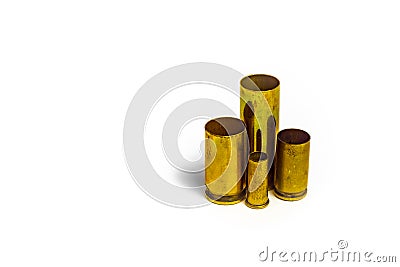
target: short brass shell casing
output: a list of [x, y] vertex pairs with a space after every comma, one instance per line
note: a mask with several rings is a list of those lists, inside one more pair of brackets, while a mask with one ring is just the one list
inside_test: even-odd
[[286, 129], [279, 132], [277, 136], [276, 167], [275, 188], [274, 192], [277, 197], [283, 200], [293, 201], [303, 199], [307, 193], [310, 147], [310, 135], [305, 131], [297, 129]]
[[205, 183], [206, 187], [205, 194], [207, 199], [213, 203], [226, 205], [240, 203], [246, 196], [246, 186], [245, 173], [248, 157], [248, 139], [245, 125], [239, 118], [225, 117], [209, 120], [205, 126]]
[[249, 157], [248, 165], [247, 170], [247, 195], [245, 203], [248, 207], [255, 209], [260, 209], [265, 208], [269, 204], [268, 193], [268, 179], [267, 175], [268, 171], [268, 161], [267, 154], [263, 152], [252, 152]]
[[[240, 82], [240, 113], [241, 119], [245, 122], [249, 138], [249, 142], [250, 152], [259, 151], [267, 153], [268, 156], [272, 158], [275, 154], [276, 140], [276, 135], [279, 130], [279, 117], [280, 95], [280, 83], [278, 79], [272, 76], [264, 74], [257, 74], [244, 77]], [[275, 160], [269, 158], [268, 167], [269, 190], [272, 190], [274, 185], [275, 167], [274, 169]]]

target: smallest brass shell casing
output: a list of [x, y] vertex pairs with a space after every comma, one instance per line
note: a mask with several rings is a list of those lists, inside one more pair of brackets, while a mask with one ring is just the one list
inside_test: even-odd
[[248, 207], [255, 209], [260, 209], [264, 208], [269, 204], [268, 193], [268, 163], [267, 154], [263, 152], [252, 152], [249, 157], [247, 169], [247, 195], [245, 203]]
[[305, 131], [298, 129], [286, 129], [279, 132], [277, 136], [276, 165], [275, 187], [274, 194], [279, 198], [283, 200], [292, 201], [299, 200], [305, 197], [307, 193], [309, 163], [310, 143], [310, 135]]

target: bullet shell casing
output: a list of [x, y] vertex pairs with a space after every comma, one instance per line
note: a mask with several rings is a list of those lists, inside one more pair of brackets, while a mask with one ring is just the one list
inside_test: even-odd
[[[240, 113], [241, 119], [245, 122], [249, 138], [249, 146], [250, 152], [259, 151], [267, 153], [268, 156], [272, 158], [275, 154], [276, 140], [276, 135], [279, 130], [279, 117], [280, 95], [280, 83], [278, 79], [272, 76], [263, 74], [257, 74], [244, 77], [240, 82]], [[268, 168], [269, 190], [273, 189], [275, 172], [274, 164], [274, 160], [270, 159], [268, 163]]]
[[283, 200], [293, 201], [303, 199], [307, 193], [310, 147], [310, 135], [305, 131], [297, 129], [286, 129], [279, 132], [277, 136], [276, 163], [276, 168], [275, 187], [274, 192], [277, 197]]
[[267, 175], [268, 171], [268, 158], [266, 153], [262, 152], [252, 152], [249, 157], [248, 165], [247, 170], [247, 193], [245, 205], [251, 208], [258, 209], [265, 208], [269, 204], [268, 193], [268, 179]]
[[246, 196], [246, 189], [245, 173], [248, 156], [248, 141], [246, 129], [244, 123], [240, 120], [236, 118], [226, 117], [222, 117], [211, 120], [205, 124], [205, 181], [206, 189], [205, 194], [207, 199], [213, 203], [226, 205], [240, 203]]

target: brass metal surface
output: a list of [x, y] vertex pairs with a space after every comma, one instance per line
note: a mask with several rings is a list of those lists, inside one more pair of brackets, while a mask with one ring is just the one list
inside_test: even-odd
[[213, 203], [226, 205], [240, 203], [246, 196], [246, 189], [245, 173], [248, 157], [248, 139], [246, 129], [244, 124], [240, 119], [228, 117], [223, 117], [211, 120], [206, 123], [205, 128], [205, 183], [206, 187], [205, 194], [207, 199]]
[[249, 157], [248, 165], [247, 170], [247, 195], [245, 203], [248, 207], [252, 208], [257, 209], [265, 208], [269, 203], [268, 194], [268, 179], [267, 175], [268, 169], [268, 164], [267, 154], [263, 152], [252, 152]]
[[305, 131], [297, 129], [286, 129], [279, 132], [277, 136], [276, 163], [276, 167], [275, 188], [274, 192], [277, 197], [281, 199], [290, 201], [299, 200], [305, 197], [307, 193], [309, 163], [310, 143], [310, 135]]
[[276, 140], [276, 135], [279, 130], [279, 117], [280, 95], [280, 83], [278, 79], [272, 76], [264, 74], [256, 74], [244, 77], [240, 82], [240, 95], [241, 99], [240, 104], [240, 113], [241, 119], [245, 122], [249, 136], [250, 152], [259, 151], [266, 152], [269, 158], [268, 167], [269, 190], [273, 189], [274, 183], [275, 169], [273, 165], [275, 161], [270, 158], [275, 154]]

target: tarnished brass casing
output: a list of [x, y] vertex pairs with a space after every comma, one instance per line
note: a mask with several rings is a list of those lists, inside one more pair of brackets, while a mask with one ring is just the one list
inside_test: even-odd
[[252, 208], [257, 209], [265, 208], [269, 203], [268, 194], [268, 179], [267, 175], [268, 171], [268, 164], [267, 154], [263, 152], [252, 152], [249, 157], [248, 165], [247, 170], [247, 195], [245, 203], [248, 207]]
[[246, 196], [246, 189], [245, 173], [248, 157], [248, 139], [246, 129], [244, 124], [239, 118], [223, 117], [209, 120], [205, 126], [205, 183], [206, 187], [205, 194], [207, 199], [213, 203], [226, 205], [240, 203]]
[[277, 161], [276, 166], [275, 189], [274, 192], [277, 197], [283, 200], [293, 201], [302, 199], [306, 196], [307, 190], [309, 164], [310, 142], [310, 135], [305, 131], [297, 129], [286, 129], [279, 132], [277, 136], [277, 144], [276, 157]]
[[[241, 119], [245, 122], [249, 136], [250, 152], [259, 151], [266, 152], [268, 156], [272, 158], [275, 153], [276, 138], [279, 128], [280, 83], [278, 79], [272, 76], [264, 74], [257, 74], [244, 77], [240, 82], [240, 95], [241, 99], [240, 104], [240, 113]], [[275, 172], [274, 171], [274, 160], [269, 158], [268, 167], [269, 190], [273, 189]]]

